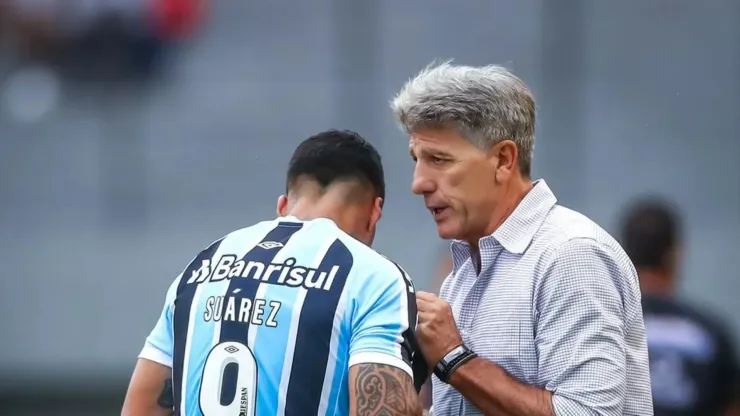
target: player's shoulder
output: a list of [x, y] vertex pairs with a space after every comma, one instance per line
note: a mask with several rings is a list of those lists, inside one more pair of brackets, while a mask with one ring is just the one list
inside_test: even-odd
[[398, 276], [403, 269], [392, 260], [374, 249], [345, 232], [332, 221], [324, 218], [320, 218], [308, 221], [303, 221], [303, 232], [308, 233], [308, 238], [304, 239], [313, 242], [330, 240], [340, 242], [352, 257], [352, 269], [359, 274], [394, 274]]
[[404, 280], [411, 280], [403, 267], [392, 259], [343, 232], [338, 238], [342, 241], [353, 256], [353, 267], [356, 271], [355, 275], [359, 278], [367, 279], [367, 281], [374, 284], [383, 285], [394, 282], [400, 282]]

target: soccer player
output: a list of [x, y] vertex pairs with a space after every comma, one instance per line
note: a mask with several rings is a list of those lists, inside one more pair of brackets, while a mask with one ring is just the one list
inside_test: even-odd
[[647, 335], [655, 416], [710, 415], [731, 415], [732, 407], [740, 404], [737, 396], [738, 368], [732, 337], [724, 322], [703, 309], [699, 309], [676, 296], [683, 241], [683, 226], [679, 213], [670, 202], [655, 197], [636, 201], [628, 208], [623, 218], [622, 229], [624, 248], [632, 260], [638, 272], [641, 289], [644, 318]]
[[287, 192], [277, 200], [278, 218], [230, 233], [201, 252], [179, 276], [167, 292], [164, 308], [140, 355], [123, 408], [123, 415], [242, 416], [322, 415], [420, 415], [417, 390], [429, 373], [424, 367], [423, 358], [416, 360], [416, 303], [412, 281], [402, 268], [370, 248], [382, 210], [385, 188], [383, 168], [377, 151], [355, 132], [330, 130], [311, 137], [300, 144], [292, 156], [287, 176]]

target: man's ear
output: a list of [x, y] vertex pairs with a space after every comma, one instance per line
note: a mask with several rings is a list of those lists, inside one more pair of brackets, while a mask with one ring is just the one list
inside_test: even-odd
[[383, 199], [377, 196], [374, 201], [373, 206], [370, 217], [370, 223], [369, 225], [371, 230], [375, 229], [382, 216]]
[[510, 176], [518, 171], [518, 150], [515, 143], [510, 140], [504, 140], [491, 148], [489, 156], [494, 165], [496, 180], [500, 182], [505, 182]]
[[282, 195], [278, 198], [277, 202], [276, 211], [277, 215], [281, 217], [286, 216], [287, 212], [288, 202], [287, 196], [286, 195]]

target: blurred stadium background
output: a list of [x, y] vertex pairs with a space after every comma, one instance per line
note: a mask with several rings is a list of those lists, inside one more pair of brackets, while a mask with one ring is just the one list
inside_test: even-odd
[[681, 285], [682, 295], [724, 317], [736, 332], [740, 329], [740, 98], [740, 3], [734, 0], [562, 1], [329, 0], [256, 2], [245, 0], [124, 0], [112, 1], [5, 0], [0, 5], [0, 299], [0, 393], [2, 415], [117, 415], [139, 349], [158, 316], [167, 286], [199, 249], [231, 230], [274, 215], [275, 200], [284, 187], [284, 169], [294, 145], [312, 133], [331, 127], [355, 129], [374, 141], [384, 157], [390, 192], [376, 247], [404, 264], [421, 288], [432, 289], [441, 243], [420, 201], [409, 192], [412, 168], [405, 139], [392, 120], [387, 103], [403, 82], [431, 60], [451, 58], [466, 64], [500, 63], [514, 70], [533, 90], [539, 105], [535, 177], [545, 177], [563, 205], [582, 211], [612, 231], [623, 206], [635, 196], [659, 193], [677, 202], [687, 221], [688, 244]]

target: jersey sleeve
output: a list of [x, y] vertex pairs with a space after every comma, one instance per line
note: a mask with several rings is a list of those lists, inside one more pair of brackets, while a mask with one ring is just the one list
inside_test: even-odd
[[138, 357], [145, 359], [164, 365], [168, 367], [172, 367], [174, 343], [173, 336], [173, 309], [178, 285], [183, 275], [180, 275], [173, 283], [167, 292], [164, 306], [157, 322], [146, 340], [143, 348]]
[[416, 352], [415, 332], [417, 320], [416, 302], [413, 284], [408, 275], [399, 267], [382, 267], [375, 271], [371, 271], [362, 275], [363, 282], [355, 286], [355, 294], [352, 298], [354, 303], [351, 318], [351, 335], [349, 355], [349, 366], [364, 363], [372, 363], [392, 365], [403, 370], [413, 377], [413, 359]]

